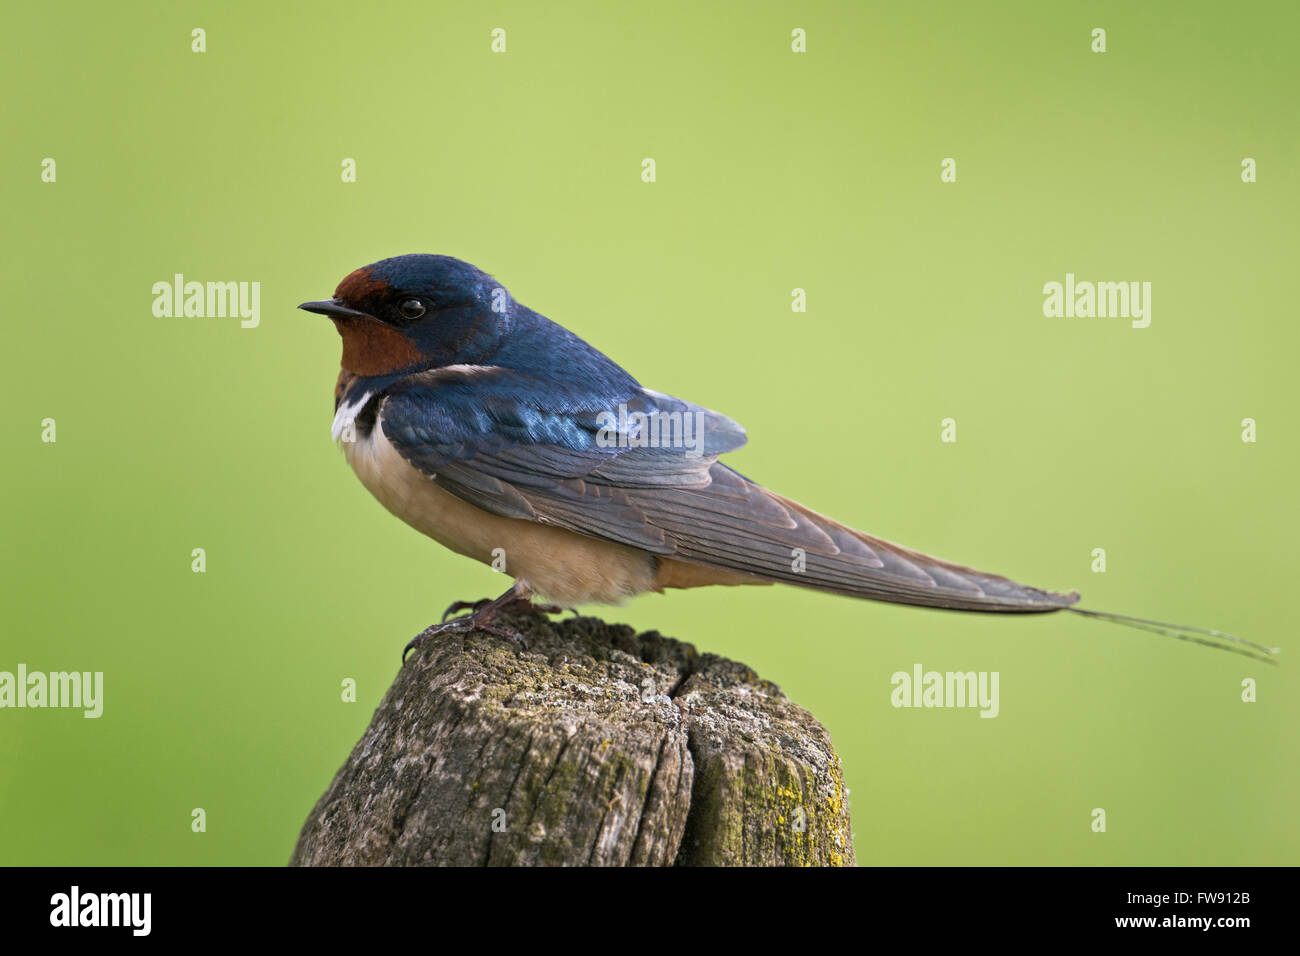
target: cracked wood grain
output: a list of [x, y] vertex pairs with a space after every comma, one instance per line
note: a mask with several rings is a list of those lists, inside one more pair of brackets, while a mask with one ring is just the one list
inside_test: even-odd
[[687, 643], [590, 618], [555, 620], [525, 614], [502, 619], [527, 637], [527, 650], [483, 632], [454, 633], [422, 643], [403, 666], [363, 736], [307, 819], [292, 855], [291, 865], [853, 865], [854, 857], [847, 800], [840, 764], [824, 727], [742, 664], [697, 651]]

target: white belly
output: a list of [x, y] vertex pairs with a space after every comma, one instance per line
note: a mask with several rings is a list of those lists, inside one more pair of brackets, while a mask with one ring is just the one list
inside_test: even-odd
[[491, 565], [495, 557], [503, 558], [505, 573], [528, 584], [539, 596], [566, 606], [591, 603], [618, 604], [631, 595], [655, 588], [656, 561], [649, 553], [535, 522], [494, 515], [468, 503], [445, 490], [403, 458], [382, 432], [382, 414], [369, 435], [343, 444], [346, 459], [366, 488], [394, 515], [455, 552]]

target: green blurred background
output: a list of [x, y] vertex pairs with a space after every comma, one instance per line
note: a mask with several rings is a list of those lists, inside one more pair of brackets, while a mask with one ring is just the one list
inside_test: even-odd
[[[648, 385], [721, 410], [748, 426], [751, 444], [728, 461], [766, 485], [877, 535], [1048, 588], [1080, 588], [1087, 606], [1226, 628], [1286, 649], [1280, 668], [1076, 617], [997, 618], [890, 607], [785, 588], [680, 592], [598, 612], [745, 661], [825, 722], [844, 762], [862, 864], [1293, 864], [1299, 861], [1295, 579], [1297, 155], [1296, 5], [1051, 3], [884, 5], [832, 4], [227, 3], [19, 5], [6, 11], [2, 167], [5, 348], [2, 670], [103, 670], [106, 711], [98, 721], [74, 711], [0, 710], [0, 862], [67, 864], [284, 864], [306, 815], [364, 728], [396, 671], [400, 647], [453, 600], [498, 594], [502, 579], [411, 531], [368, 496], [329, 439], [339, 340], [326, 321], [294, 310], [370, 260], [413, 251], [454, 254], [492, 272], [519, 299], [587, 338]], [[1153, 323], [1042, 317], [1042, 286], [1069, 271], [1082, 279], [1152, 281]], [[1001, 714], [892, 708], [890, 674], [913, 667], [1000, 672]], [[237, 319], [154, 318], [150, 286], [179, 272], [194, 280], [261, 281], [261, 326], [242, 330]], [[1240, 441], [1242, 418], [1258, 420], [1258, 443]], [[1258, 160], [1258, 183], [1241, 182], [1242, 158]], [[1244, 677], [1258, 679], [1258, 703], [1240, 701]], [[1090, 52], [1092, 28], [1107, 29], [1107, 53]], [[57, 159], [57, 183], [40, 182], [42, 158]], [[944, 157], [957, 159], [957, 183], [939, 182]], [[945, 417], [957, 420], [958, 443], [939, 442]], [[1089, 570], [1094, 547], [1108, 550], [1107, 573]], [[1107, 833], [1091, 832], [1091, 808], [1107, 810]], [[807, 289], [807, 314], [790, 311], [793, 288]], [[507, 30], [507, 53], [489, 51], [494, 27]], [[207, 53], [191, 53], [192, 28], [206, 29]], [[790, 52], [793, 28], [807, 30], [807, 53]], [[207, 832], [190, 832], [193, 807], [207, 810]], [[657, 183], [641, 182], [642, 158], [657, 160]], [[57, 444], [40, 441], [44, 418], [57, 419]], [[350, 676], [360, 699], [343, 704], [339, 683]], [[207, 573], [190, 572], [196, 547], [207, 549]], [[341, 182], [342, 159], [356, 159], [357, 182]]]

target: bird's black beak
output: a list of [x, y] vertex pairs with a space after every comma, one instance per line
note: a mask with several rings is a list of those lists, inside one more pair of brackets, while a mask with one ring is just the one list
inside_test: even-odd
[[373, 317], [366, 313], [351, 308], [344, 305], [336, 299], [311, 301], [300, 304], [298, 308], [307, 311], [328, 316], [332, 318], [341, 317], [348, 317], [372, 319]]

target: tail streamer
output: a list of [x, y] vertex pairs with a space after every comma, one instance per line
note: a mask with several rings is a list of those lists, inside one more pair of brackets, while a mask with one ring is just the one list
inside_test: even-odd
[[1270, 664], [1277, 664], [1274, 656], [1280, 654], [1281, 648], [1265, 646], [1219, 630], [1168, 623], [1106, 612], [1070, 607], [1068, 611], [1095, 619], [1104, 620], [1238, 654]]

